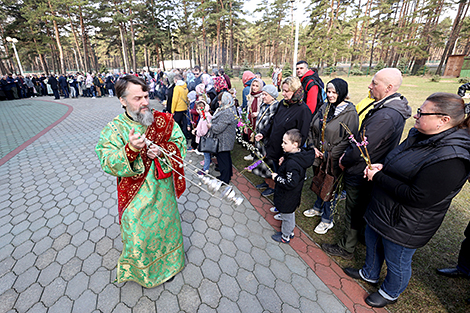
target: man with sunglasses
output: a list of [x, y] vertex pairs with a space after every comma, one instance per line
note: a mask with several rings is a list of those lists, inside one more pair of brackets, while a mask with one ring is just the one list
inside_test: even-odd
[[[372, 109], [366, 114], [356, 138], [359, 143], [364, 135], [368, 143], [366, 147], [369, 154], [371, 163], [382, 163], [389, 152], [399, 144], [407, 117], [411, 117], [411, 109], [406, 98], [397, 92], [402, 82], [401, 72], [395, 68], [385, 68], [375, 74], [369, 87], [371, 96], [374, 100]], [[322, 249], [330, 255], [339, 256], [345, 259], [353, 259], [355, 247], [365, 226], [363, 217], [371, 196], [372, 184], [364, 176], [363, 171], [367, 165], [356, 144], [352, 142], [340, 159], [340, 166], [344, 172], [344, 182], [347, 195], [346, 199], [345, 212], [346, 223], [349, 227], [340, 241], [336, 244], [323, 244]]]

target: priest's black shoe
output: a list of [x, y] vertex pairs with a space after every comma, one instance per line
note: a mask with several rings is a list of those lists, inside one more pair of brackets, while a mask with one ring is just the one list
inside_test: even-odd
[[360, 276], [359, 269], [351, 268], [344, 268], [343, 271], [345, 274], [355, 279], [361, 280], [366, 282], [375, 286], [375, 285], [379, 284], [376, 282], [372, 282], [365, 280]]
[[436, 269], [437, 273], [440, 275], [441, 275], [454, 278], [457, 277], [463, 277], [468, 278], [470, 277], [456, 268], [444, 268], [442, 269]]
[[376, 292], [374, 293], [373, 293], [366, 298], [365, 301], [369, 306], [374, 307], [381, 308], [387, 305], [396, 303], [397, 300], [389, 300], [385, 298], [377, 292]]

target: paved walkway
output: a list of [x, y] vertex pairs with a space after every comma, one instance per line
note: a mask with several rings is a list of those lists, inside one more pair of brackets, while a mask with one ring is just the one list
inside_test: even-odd
[[[178, 201], [181, 214], [187, 265], [174, 281], [148, 290], [133, 282], [119, 284], [113, 283], [116, 276], [115, 267], [122, 248], [117, 213], [115, 178], [104, 173], [100, 168], [94, 149], [100, 131], [106, 123], [122, 112], [117, 98], [89, 99], [64, 99], [59, 102], [40, 100], [19, 100], [0, 103], [1, 123], [0, 138], [11, 138], [0, 151], [0, 312], [170, 312], [360, 312], [372, 310], [362, 301], [367, 294], [358, 284], [344, 275], [339, 267], [318, 248], [307, 236], [296, 229], [296, 236], [289, 245], [275, 243], [270, 237], [280, 224], [268, 212], [270, 205], [243, 176], [235, 175], [233, 180], [238, 196], [242, 194], [247, 198], [238, 208], [213, 198], [195, 186], [188, 185], [188, 189]], [[189, 152], [187, 159], [196, 165], [203, 157]]]

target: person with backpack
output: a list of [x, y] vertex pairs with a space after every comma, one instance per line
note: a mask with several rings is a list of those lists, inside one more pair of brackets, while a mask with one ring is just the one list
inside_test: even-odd
[[326, 94], [324, 90], [324, 84], [318, 75], [317, 71], [313, 69], [309, 69], [306, 61], [299, 61], [296, 65], [296, 72], [297, 76], [301, 81], [304, 92], [304, 101], [307, 105], [311, 111], [314, 116], [318, 110], [322, 105], [326, 99]]

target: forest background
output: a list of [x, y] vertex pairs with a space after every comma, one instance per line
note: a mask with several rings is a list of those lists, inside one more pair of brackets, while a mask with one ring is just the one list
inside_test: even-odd
[[[18, 39], [16, 47], [25, 72], [46, 73], [61, 73], [78, 71], [137, 71], [143, 68], [157, 68], [162, 60], [193, 60], [189, 66], [200, 65], [207, 69], [216, 66], [225, 68], [230, 73], [257, 66], [272, 67], [284, 67], [287, 73], [292, 69], [295, 21], [300, 16], [308, 16], [308, 21], [300, 26], [298, 58], [324, 71], [333, 72], [346, 63], [351, 74], [367, 74], [372, 66], [392, 66], [400, 68], [404, 73], [425, 74], [429, 69], [426, 64], [435, 63], [434, 71], [441, 75], [448, 56], [452, 54], [470, 55], [470, 19], [468, 15], [470, 0], [308, 0], [303, 2], [303, 11], [295, 13], [295, 1], [277, 0], [261, 0], [247, 8], [252, 12], [243, 11], [244, 1], [232, 0], [154, 0], [142, 1], [104, 0], [100, 2], [85, 0], [0, 0], [0, 73], [20, 73], [8, 36]], [[245, 18], [254, 13], [256, 18]]]

